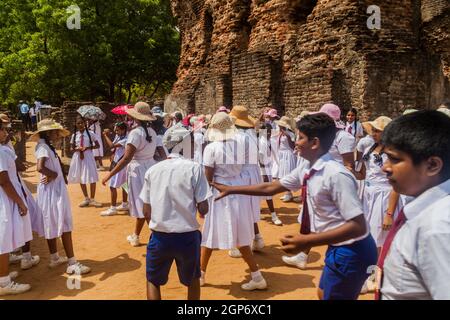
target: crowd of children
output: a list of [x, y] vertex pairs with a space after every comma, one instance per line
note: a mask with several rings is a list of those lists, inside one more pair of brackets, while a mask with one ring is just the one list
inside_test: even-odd
[[[243, 258], [250, 271], [251, 280], [241, 285], [242, 290], [264, 290], [270, 285], [259, 268], [254, 251], [263, 250], [265, 245], [258, 226], [262, 200], [267, 201], [273, 225], [283, 226], [272, 201], [272, 195], [283, 193], [282, 201], [294, 201], [293, 192], [300, 191], [299, 233], [281, 238], [282, 249], [291, 256], [282, 256], [284, 263], [303, 269], [307, 268], [308, 252], [315, 246], [328, 245], [318, 291], [319, 299], [356, 299], [361, 292], [375, 291], [378, 299], [435, 299], [450, 298], [450, 252], [446, 244], [450, 239], [450, 199], [449, 195], [450, 161], [450, 120], [447, 107], [434, 111], [414, 111], [393, 120], [384, 116], [362, 123], [358, 121], [356, 108], [346, 113], [347, 124], [343, 122], [340, 107], [331, 103], [324, 104], [317, 112], [302, 112], [298, 118], [279, 117], [276, 109], [266, 108], [258, 119], [252, 118], [245, 106], [220, 107], [214, 115], [183, 115], [179, 112], [168, 115], [142, 101], [126, 111], [131, 123], [123, 120], [114, 124], [114, 138], [110, 130], [100, 131], [99, 122], [88, 122], [79, 115], [70, 142], [73, 154], [67, 179], [54, 146], [58, 139], [71, 134], [52, 120], [42, 120], [29, 140], [36, 142], [37, 171], [41, 174], [36, 201], [23, 184], [14, 164], [15, 154], [8, 141], [9, 120], [2, 116], [0, 132], [0, 215], [0, 295], [21, 293], [30, 289], [30, 285], [14, 283], [17, 273], [9, 273], [8, 263], [21, 260], [23, 270], [39, 263], [39, 257], [31, 255], [32, 230], [47, 240], [51, 258], [50, 268], [68, 262], [67, 273], [85, 274], [91, 270], [75, 260], [71, 235], [72, 217], [66, 183], [80, 184], [85, 199], [79, 207], [102, 206], [94, 199], [99, 178], [97, 160], [102, 167], [103, 143], [112, 150], [111, 165], [101, 182], [111, 189], [111, 206], [100, 214], [107, 217], [126, 209], [136, 220], [135, 231], [126, 238], [132, 246], [140, 246], [140, 234], [146, 221], [152, 232], [147, 248], [147, 291], [149, 299], [161, 299], [160, 287], [166, 283], [173, 259], [177, 265], [180, 282], [188, 288], [188, 299], [200, 299], [200, 289], [207, 281], [206, 272], [213, 249], [228, 250], [231, 257]], [[58, 256], [56, 239], [61, 237], [67, 258]], [[196, 217], [198, 211], [203, 222], [202, 232]], [[118, 205], [118, 192], [122, 189], [122, 205]], [[12, 253], [18, 249], [22, 249], [22, 257]]]

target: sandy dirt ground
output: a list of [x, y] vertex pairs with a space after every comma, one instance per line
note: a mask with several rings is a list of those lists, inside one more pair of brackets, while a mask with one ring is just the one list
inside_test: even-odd
[[[83, 199], [79, 185], [68, 185], [74, 222], [74, 230], [73, 235], [75, 254], [78, 260], [92, 268], [92, 273], [82, 276], [79, 289], [74, 286], [75, 281], [65, 274], [65, 266], [61, 266], [56, 269], [48, 269], [49, 257], [48, 249], [44, 239], [35, 237], [32, 243], [32, 252], [42, 257], [40, 264], [27, 271], [21, 271], [17, 265], [12, 265], [11, 270], [18, 270], [20, 274], [18, 282], [32, 284], [32, 290], [22, 295], [3, 297], [8, 300], [15, 299], [104, 299], [111, 300], [146, 299], [145, 260], [146, 246], [131, 247], [125, 237], [134, 231], [134, 219], [125, 214], [102, 218], [99, 213], [110, 205], [110, 189], [97, 184], [97, 200], [104, 204], [104, 208], [79, 208], [78, 205]], [[263, 209], [259, 226], [266, 245], [262, 252], [256, 253], [256, 258], [261, 270], [269, 285], [268, 290], [255, 292], [245, 292], [240, 289], [241, 282], [249, 280], [249, 271], [243, 260], [229, 257], [226, 251], [214, 251], [206, 275], [206, 285], [202, 287], [201, 298], [211, 300], [252, 299], [256, 300], [277, 299], [291, 300], [296, 299], [317, 300], [316, 289], [320, 278], [326, 247], [315, 248], [311, 251], [308, 269], [304, 271], [285, 265], [281, 259], [283, 253], [279, 248], [280, 244], [279, 239], [282, 234], [297, 234], [299, 227], [297, 220], [299, 209], [296, 203], [284, 203], [274, 196], [276, 209], [284, 225], [276, 226], [271, 223], [270, 214], [264, 200]], [[167, 285], [162, 288], [162, 299], [186, 299], [186, 288], [179, 283], [175, 265], [173, 263]], [[35, 194], [38, 177], [33, 154], [35, 144], [27, 143], [27, 170], [22, 175], [31, 191]], [[147, 243], [150, 232], [146, 225], [141, 235], [141, 243]], [[373, 294], [361, 295], [359, 299], [373, 299]], [[60, 255], [65, 255], [60, 241], [58, 245]], [[105, 172], [100, 172], [101, 178]]]

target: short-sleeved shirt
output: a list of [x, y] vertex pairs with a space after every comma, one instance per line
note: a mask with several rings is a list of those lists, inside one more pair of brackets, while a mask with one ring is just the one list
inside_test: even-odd
[[336, 137], [329, 151], [329, 153], [333, 159], [342, 164], [343, 162], [342, 154], [353, 153], [356, 146], [356, 141], [354, 137], [350, 134], [344, 130], [337, 130]]
[[364, 131], [360, 122], [359, 121], [355, 121], [352, 123], [348, 123], [347, 121], [345, 131], [346, 131], [352, 135], [357, 139], [359, 139], [363, 137], [364, 135]]
[[169, 159], [156, 164], [149, 169], [145, 175], [144, 185], [142, 190], [140, 196], [144, 203], [150, 204], [152, 209], [151, 214], [150, 229], [155, 231], [169, 233], [183, 233], [198, 230], [199, 226], [196, 217], [197, 208], [196, 204], [208, 199], [212, 194], [202, 166], [194, 161], [183, 158], [175, 154], [171, 154]]
[[372, 146], [375, 142], [372, 136], [368, 135], [364, 137], [358, 142], [356, 149], [358, 152], [363, 153], [367, 148]]
[[[369, 183], [380, 185], [384, 185], [389, 186], [389, 181], [388, 181], [386, 173], [383, 172], [382, 168], [384, 164], [388, 158], [385, 153], [380, 154], [373, 152], [368, 156], [368, 159], [364, 162], [366, 170], [366, 176], [365, 180]], [[365, 149], [363, 155], [367, 154], [371, 150], [371, 146]]]
[[[325, 232], [337, 228], [358, 216], [363, 214], [362, 204], [358, 196], [358, 188], [357, 183], [353, 175], [341, 164], [332, 159], [331, 154], [325, 154], [313, 164], [312, 169], [316, 170], [315, 174], [310, 178], [307, 184], [307, 201], [309, 210], [311, 225], [311, 231], [316, 232]], [[299, 190], [302, 187], [303, 179], [306, 173], [310, 174], [309, 161], [303, 161], [301, 166], [297, 167], [292, 173], [280, 180], [280, 183], [286, 188], [293, 191]], [[360, 237], [351, 239], [341, 243], [335, 244], [335, 246], [346, 245], [365, 238], [369, 233], [369, 228], [367, 227], [366, 233]]]
[[214, 168], [214, 173], [215, 177], [230, 178], [239, 176], [243, 168], [243, 164], [238, 164], [238, 152], [239, 148], [238, 146], [239, 140], [231, 139], [226, 141], [218, 141], [209, 143], [205, 148], [203, 155], [203, 165], [209, 167]]
[[121, 146], [119, 147], [115, 147], [114, 157], [113, 161], [118, 162], [123, 156], [125, 152], [125, 148], [128, 136], [126, 135], [122, 137], [121, 137], [118, 135], [116, 135], [113, 141], [113, 145], [115, 145], [119, 144]]
[[[15, 163], [17, 157], [13, 149], [6, 145], [0, 145], [0, 172], [6, 171], [11, 182], [19, 196], [22, 197], [23, 195], [21, 186], [21, 182], [19, 180]], [[4, 192], [3, 188], [0, 192]]]
[[[35, 154], [36, 160], [40, 159], [41, 158], [47, 158], [45, 165], [48, 169], [56, 173], [57, 173], [57, 179], [64, 179], [64, 177], [62, 171], [61, 166], [58, 159], [54, 153], [47, 144], [46, 144], [44, 139], [40, 139], [37, 144], [35, 150]], [[43, 176], [42, 174], [41, 177]]]
[[384, 263], [384, 275], [381, 289], [382, 299], [397, 300], [413, 300], [417, 299], [424, 300], [450, 300], [450, 179], [439, 185], [429, 189], [406, 205], [403, 209], [407, 220], [396, 235]]
[[154, 156], [158, 142], [157, 136], [155, 132], [152, 128], [147, 128], [149, 136], [153, 139], [150, 143], [146, 139], [146, 135], [144, 127], [135, 127], [128, 135], [127, 144], [133, 145], [136, 149], [135, 156], [134, 154], [133, 160], [149, 160], [154, 158]]

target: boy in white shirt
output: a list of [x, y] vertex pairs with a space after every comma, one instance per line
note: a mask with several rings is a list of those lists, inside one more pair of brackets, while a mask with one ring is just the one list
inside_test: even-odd
[[376, 294], [376, 299], [397, 300], [433, 299], [450, 300], [450, 118], [437, 111], [418, 111], [400, 117], [391, 122], [384, 130], [382, 139], [388, 159], [383, 168], [394, 190], [401, 194], [414, 197], [403, 209], [394, 223], [387, 237], [378, 262], [378, 278], [381, 283], [381, 291]]
[[321, 277], [318, 293], [319, 299], [357, 299], [359, 293], [368, 274], [368, 269], [376, 263], [377, 252], [375, 243], [369, 232], [363, 212], [362, 205], [357, 195], [357, 187], [355, 178], [343, 165], [333, 160], [328, 152], [335, 138], [336, 130], [334, 119], [323, 113], [306, 116], [297, 123], [298, 140], [296, 142], [296, 148], [302, 157], [309, 161], [310, 165], [298, 167], [292, 173], [278, 181], [250, 186], [225, 186], [217, 184], [212, 184], [221, 192], [220, 197], [232, 194], [242, 194], [264, 196], [271, 195], [290, 190], [294, 191], [301, 188], [304, 195], [301, 234], [297, 235], [286, 235], [281, 240], [283, 250], [289, 253], [307, 252], [312, 247], [329, 244], [325, 260], [325, 266]]
[[167, 131], [163, 140], [164, 145], [170, 152], [168, 159], [152, 166], [146, 173], [144, 184], [140, 196], [144, 203], [143, 211], [146, 218], [150, 220], [149, 226], [152, 232], [147, 249], [147, 296], [149, 300], [161, 300], [160, 286], [167, 283], [169, 271], [174, 259], [176, 262], [180, 283], [188, 287], [188, 300], [200, 300], [200, 253], [201, 235], [196, 217], [197, 209], [202, 217], [208, 213], [208, 199], [212, 194], [202, 166], [192, 160], [194, 149], [194, 141], [192, 133], [181, 126], [174, 126]]

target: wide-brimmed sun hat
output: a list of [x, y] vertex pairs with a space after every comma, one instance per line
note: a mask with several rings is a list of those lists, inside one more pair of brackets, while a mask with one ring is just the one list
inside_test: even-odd
[[57, 130], [60, 137], [65, 137], [70, 135], [70, 131], [66, 130], [63, 126], [52, 119], [44, 119], [37, 124], [37, 131], [33, 132], [31, 136], [30, 136], [28, 140], [31, 141], [37, 142], [40, 138], [40, 137], [39, 133], [49, 131]]
[[263, 116], [267, 116], [271, 118], [279, 118], [278, 114], [276, 109], [271, 109], [263, 114], [265, 115]]
[[287, 116], [282, 116], [280, 120], [274, 122], [280, 127], [283, 127], [288, 129], [294, 132], [295, 130], [296, 125], [294, 120]]
[[450, 109], [449, 109], [445, 106], [441, 106], [436, 110], [443, 113], [450, 117]]
[[331, 103], [327, 103], [322, 106], [318, 112], [312, 112], [309, 114], [313, 114], [324, 113], [331, 117], [335, 122], [336, 126], [336, 128], [340, 129], [344, 129], [345, 125], [341, 119], [341, 112], [340, 107], [336, 105]]
[[405, 115], [419, 111], [416, 109], [407, 109], [403, 111], [402, 115]]
[[182, 126], [173, 126], [167, 130], [163, 136], [163, 145], [169, 150], [173, 149], [174, 147], [183, 142], [183, 140], [189, 136], [191, 132], [191, 131]]
[[133, 109], [127, 109], [126, 112], [129, 116], [135, 119], [142, 121], [152, 121], [156, 120], [156, 118], [153, 114], [150, 107], [148, 103], [142, 102], [137, 102], [134, 107]]
[[236, 125], [242, 127], [249, 128], [253, 128], [255, 127], [256, 119], [250, 116], [247, 108], [243, 106], [238, 105], [233, 107], [229, 115], [233, 118], [235, 126]]
[[220, 112], [215, 114], [212, 118], [207, 131], [206, 132], [206, 137], [208, 141], [222, 141], [227, 140], [233, 138], [237, 134], [237, 130], [233, 123], [232, 119], [226, 112]]
[[379, 131], [383, 131], [388, 124], [392, 121], [392, 119], [386, 116], [381, 116], [372, 121], [363, 122], [362, 125], [365, 131], [369, 133], [370, 134], [372, 134], [372, 128], [374, 128]]

